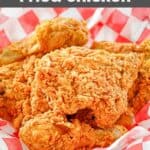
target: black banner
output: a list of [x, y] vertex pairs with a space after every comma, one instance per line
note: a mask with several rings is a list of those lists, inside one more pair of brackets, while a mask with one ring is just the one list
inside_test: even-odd
[[150, 0], [0, 0], [0, 7], [149, 7], [150, 5]]

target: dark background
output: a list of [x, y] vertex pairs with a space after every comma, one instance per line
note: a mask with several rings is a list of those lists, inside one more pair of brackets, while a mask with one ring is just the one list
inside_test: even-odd
[[65, 7], [105, 7], [103, 6], [108, 7], [149, 7], [150, 5], [150, 0], [131, 0], [130, 4], [129, 2], [117, 2], [119, 3], [111, 2], [112, 3], [105, 2], [104, 4], [104, 2], [84, 3], [80, 2], [82, 3], [73, 2], [75, 3], [68, 2], [67, 0], [62, 0], [62, 2], [61, 3], [57, 3], [51, 2], [51, 0], [48, 1], [50, 2], [45, 3], [41, 2], [40, 3], [32, 2], [32, 3], [27, 1], [30, 1], [28, 0], [23, 0], [26, 2], [22, 3], [18, 1], [20, 0], [0, 0], [0, 7], [62, 7], [60, 6]]

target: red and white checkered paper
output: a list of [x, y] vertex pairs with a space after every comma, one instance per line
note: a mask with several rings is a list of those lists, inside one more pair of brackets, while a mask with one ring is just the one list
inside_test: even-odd
[[[122, 42], [134, 42], [139, 43], [146, 39], [150, 39], [150, 8], [0, 8], [0, 48], [2, 48], [14, 41], [17, 41], [24, 38], [34, 30], [36, 25], [39, 24], [42, 20], [49, 19], [56, 17], [56, 16], [69, 17], [75, 18], [79, 20], [87, 20], [87, 25], [89, 29], [91, 34], [91, 38], [90, 43], [94, 40], [98, 41], [102, 40]], [[106, 148], [96, 148], [93, 150], [150, 150], [150, 102], [135, 116], [135, 123], [133, 128], [119, 139], [113, 143], [110, 147]], [[7, 121], [0, 120], [0, 150], [27, 150], [27, 148], [21, 141], [17, 136], [16, 132], [10, 125]]]

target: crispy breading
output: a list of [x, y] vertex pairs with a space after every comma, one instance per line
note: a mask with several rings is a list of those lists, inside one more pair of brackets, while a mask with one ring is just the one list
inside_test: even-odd
[[[12, 122], [14, 127], [16, 128], [20, 127], [22, 120], [25, 115], [29, 114], [28, 109], [30, 109], [28, 105], [27, 104], [30, 97], [31, 86], [30, 86], [32, 81], [34, 77], [34, 64], [38, 58], [38, 56], [33, 56], [35, 55], [28, 57], [25, 59], [24, 60], [0, 67], [0, 83], [1, 91], [0, 93], [1, 101], [0, 103], [2, 103], [4, 104], [0, 106], [0, 108], [2, 111], [5, 107], [5, 111], [4, 111], [10, 119], [9, 120], [10, 121]], [[8, 120], [5, 116], [7, 116], [1, 113], [0, 116], [1, 117], [4, 119]]]
[[[9, 116], [15, 127], [19, 127], [21, 122], [20, 118], [24, 117], [22, 109], [23, 105], [28, 107], [29, 103], [29, 98], [31, 89], [30, 85], [34, 77], [34, 64], [38, 58], [45, 54], [45, 53], [55, 49], [56, 48], [64, 47], [72, 45], [84, 45], [87, 41], [87, 37], [88, 33], [85, 22], [81, 22], [74, 19], [64, 18], [56, 18], [49, 21], [45, 21], [36, 27], [36, 31], [31, 35], [25, 39], [21, 41], [13, 43], [7, 47], [3, 49], [0, 55], [0, 93], [1, 99], [0, 104], [4, 106], [0, 108], [4, 111], [1, 111], [0, 117], [7, 118], [3, 116]], [[6, 109], [9, 107], [9, 110]]]
[[[133, 118], [132, 111], [128, 109], [128, 101], [130, 98], [130, 105], [136, 108], [148, 100], [149, 96], [149, 74], [150, 70], [149, 53], [149, 42], [145, 42], [140, 46], [133, 44], [126, 44], [106, 42], [96, 43], [94, 47], [100, 48], [94, 50], [83, 47], [77, 47], [85, 44], [88, 39], [87, 37], [88, 33], [84, 22], [79, 22], [73, 19], [61, 18], [56, 18], [52, 20], [44, 22], [36, 28], [35, 32], [26, 39], [22, 41], [12, 44], [4, 49], [0, 56], [0, 88], [0, 117], [6, 119], [12, 123], [14, 127], [19, 130], [19, 135], [24, 142], [28, 146], [30, 150], [61, 150], [62, 148], [65, 150], [89, 150], [96, 146], [104, 147], [109, 145], [127, 131], [125, 127], [128, 127]], [[143, 52], [146, 56], [142, 67], [140, 70], [143, 60]], [[140, 74], [137, 80], [138, 72]], [[136, 96], [134, 94], [138, 92]]]
[[118, 53], [126, 52], [130, 52], [132, 51], [145, 54], [145, 58], [142, 66], [139, 71], [138, 76], [138, 77], [132, 87], [129, 91], [128, 95], [129, 105], [134, 108], [133, 111], [135, 113], [139, 111], [144, 105], [150, 101], [150, 40], [147, 40], [145, 41], [139, 45], [136, 45], [132, 43], [128, 43], [122, 44], [123, 43], [105, 42], [107, 41], [101, 42], [94, 42], [92, 46], [92, 48], [96, 49], [97, 48], [108, 50], [108, 51]]
[[[4, 102], [5, 102], [3, 96], [2, 98], [0, 93], [0, 117], [8, 121], [11, 121], [11, 117], [7, 110], [7, 108]], [[1, 86], [1, 85], [0, 84], [0, 86]]]
[[[104, 41], [100, 41], [98, 42], [94, 41], [92, 47], [94, 49], [103, 49], [113, 53], [126, 53], [130, 52], [145, 53], [145, 50], [134, 43], [122, 43], [114, 42]], [[139, 80], [138, 78], [137, 78], [131, 88], [128, 93], [128, 99], [129, 101], [132, 100], [135, 95], [135, 94], [137, 91], [138, 87], [137, 87]]]
[[[122, 126], [114, 126], [113, 124], [111, 129], [100, 130], [97, 126], [109, 126], [108, 123], [112, 124], [116, 123], [108, 121], [109, 118], [118, 115], [116, 119], [126, 110], [127, 104], [127, 89], [131, 87], [132, 81], [136, 76], [139, 65], [140, 66], [141, 56], [135, 53], [131, 53], [123, 55], [110, 53], [102, 50], [94, 50], [96, 51], [81, 47], [73, 47], [64, 49], [57, 50], [40, 58], [42, 56], [32, 56], [18, 62], [0, 67], [1, 91], [2, 95], [5, 101], [4, 104], [7, 110], [5, 115], [9, 114], [10, 120], [16, 128], [20, 128], [23, 118], [24, 120], [24, 125], [20, 131], [20, 135], [24, 142], [28, 145], [31, 150], [35, 150], [40, 147], [44, 145], [45, 150], [51, 149], [59, 141], [58, 147], [55, 146], [55, 149], [61, 149], [63, 145], [67, 149], [71, 148], [82, 149], [86, 148], [89, 149], [95, 146], [107, 146], [120, 136], [127, 130]], [[91, 123], [96, 122], [96, 128], [90, 124], [77, 118], [72, 119], [56, 126], [53, 126], [51, 117], [50, 116], [48, 121], [46, 115], [41, 114], [36, 117], [35, 115], [41, 112], [41, 107], [43, 112], [49, 111], [48, 113], [56, 112], [58, 108], [62, 115], [52, 115], [59, 119], [64, 118], [68, 119], [66, 115], [71, 114], [84, 109], [85, 108], [90, 108], [96, 120]], [[72, 127], [69, 133], [63, 135], [59, 132], [61, 128], [66, 131], [66, 124], [71, 124]], [[52, 137], [55, 130], [57, 136], [51, 142], [47, 144], [48, 140], [40, 135], [44, 135], [48, 138]], [[43, 102], [46, 98], [50, 98], [51, 101], [47, 103]], [[38, 137], [40, 144], [34, 143], [37, 139], [36, 137]], [[103, 119], [97, 121], [97, 118], [102, 115]], [[105, 114], [104, 107], [110, 112]], [[47, 126], [43, 127], [43, 124], [48, 122]], [[73, 140], [69, 139], [71, 134]], [[36, 129], [36, 122], [39, 123]], [[126, 74], [123, 73], [126, 68]], [[51, 106], [47, 110], [47, 106]], [[98, 106], [103, 105], [102, 108]], [[93, 91], [99, 91], [96, 93]], [[73, 91], [74, 95], [71, 95]], [[1, 110], [5, 108], [3, 106]], [[33, 139], [29, 139], [30, 136]], [[107, 72], [105, 73], [104, 68]], [[72, 96], [70, 97], [66, 98], [68, 96]], [[37, 135], [35, 136], [35, 131]], [[29, 118], [33, 117], [33, 119]]]
[[62, 148], [65, 150], [78, 150], [82, 149], [86, 150], [90, 150], [94, 147], [98, 146], [103, 147], [110, 145], [114, 140], [118, 138], [127, 131], [124, 127], [117, 125], [112, 128], [106, 130], [96, 129], [91, 128], [88, 124], [82, 123], [77, 120], [73, 120], [70, 122], [68, 122], [66, 117], [62, 114], [60, 112], [54, 111], [56, 112], [49, 111], [48, 112], [35, 116], [24, 124], [21, 128], [19, 134], [22, 139], [27, 145], [30, 149], [31, 150], [37, 150], [41, 149], [44, 150], [61, 150]]
[[[3, 104], [1, 110], [6, 109], [5, 118], [11, 121], [14, 127], [18, 128], [22, 127], [20, 131], [20, 136], [24, 142], [28, 145], [31, 150], [35, 150], [41, 147], [46, 150], [51, 149], [61, 149], [62, 145], [66, 150], [73, 149], [90, 149], [96, 146], [107, 146], [123, 134], [126, 130], [123, 126], [113, 125], [123, 112], [125, 112], [127, 108], [127, 95], [128, 89], [132, 86], [134, 78], [136, 78], [138, 69], [141, 63], [141, 55], [135, 53], [121, 54], [114, 54], [101, 50], [95, 50], [95, 51], [82, 47], [71, 47], [65, 49], [57, 50], [42, 57], [34, 55], [26, 58], [24, 60], [0, 67], [1, 91], [1, 95], [3, 99]], [[67, 120], [69, 114], [78, 115], [77, 112], [87, 108], [91, 110], [95, 120], [90, 123], [79, 119], [78, 117]], [[103, 130], [98, 128], [98, 126], [108, 128]], [[94, 127], [91, 123], [96, 124]], [[55, 113], [59, 110], [59, 114]], [[55, 122], [52, 118], [56, 118]], [[61, 120], [57, 125], [57, 121]], [[113, 121], [108, 121], [113, 118]]]
[[143, 50], [144, 53], [146, 54], [146, 58], [144, 59], [150, 59], [150, 39], [148, 40], [146, 40], [140, 44], [140, 49]]
[[[77, 119], [81, 122], [83, 122], [90, 125], [93, 128], [98, 128], [97, 124], [95, 120], [95, 116], [92, 110], [88, 109], [82, 109], [84, 110], [79, 110], [78, 112], [73, 115], [67, 115], [67, 117], [69, 120], [73, 119]], [[126, 112], [121, 115], [120, 118], [114, 123], [120, 125], [129, 129], [130, 127], [131, 129], [131, 126], [135, 123], [134, 118], [133, 108], [128, 108]]]
[[[94, 52], [92, 50], [80, 47], [73, 47], [69, 48], [63, 49], [61, 51], [57, 50], [56, 52], [48, 54], [42, 58], [39, 56], [31, 56], [21, 61], [0, 67], [0, 73], [1, 85], [0, 92], [3, 98], [3, 104], [0, 109], [6, 113], [0, 116], [12, 122], [14, 127], [19, 128], [22, 126], [22, 120], [24, 120], [24, 124], [20, 131], [20, 136], [29, 147], [31, 150], [35, 150], [41, 147], [46, 150], [51, 149], [55, 147], [55, 149], [61, 149], [63, 145], [66, 150], [73, 149], [90, 149], [95, 146], [107, 146], [113, 142], [116, 139], [126, 132], [126, 130], [123, 126], [113, 125], [112, 128], [103, 130], [95, 126], [97, 129], [89, 123], [83, 120], [76, 118], [71, 118], [70, 122], [67, 119], [67, 115], [63, 113], [59, 107], [59, 103], [55, 103], [54, 107], [61, 111], [60, 115], [53, 114], [58, 110], [46, 112], [44, 105], [40, 105], [40, 108], [42, 108], [45, 115], [42, 114], [35, 116], [34, 112], [32, 115], [31, 109], [34, 107], [32, 99], [34, 93], [36, 89], [35, 85], [38, 80], [37, 76], [40, 70], [48, 68], [47, 64], [53, 65], [58, 62], [63, 67], [65, 72], [71, 69], [76, 71], [80, 69], [78, 73], [79, 75], [81, 73], [83, 77], [87, 75], [84, 69], [82, 65], [86, 62], [90, 72], [91, 70], [97, 69], [96, 73], [101, 67], [96, 67], [97, 63], [104, 62], [100, 64], [104, 66], [106, 64], [111, 64], [111, 62], [107, 62], [107, 59], [105, 60], [102, 59], [101, 55], [106, 57], [108, 55], [112, 62], [114, 57], [115, 57], [104, 51], [99, 50]], [[70, 63], [73, 62], [68, 59], [73, 57], [74, 57], [78, 65], [81, 60], [81, 66], [77, 66], [77, 68], [70, 68]], [[65, 122], [61, 122], [55, 126], [52, 123], [53, 117], [58, 119], [65, 118]], [[49, 138], [52, 137], [55, 131], [58, 136], [58, 138], [54, 136], [51, 142], [47, 144], [48, 140], [41, 136], [41, 134], [45, 134], [45, 136]], [[135, 69], [137, 69], [140, 61], [138, 56], [133, 54], [130, 56], [137, 59], [137, 63]], [[53, 71], [59, 72], [64, 70], [56, 66]], [[39, 127], [48, 121], [47, 127], [40, 129]], [[47, 82], [48, 86], [54, 82], [58, 83], [52, 78], [51, 82]], [[91, 83], [97, 81], [94, 79], [90, 79], [90, 73], [88, 77]], [[122, 61], [123, 56], [118, 55], [118, 61]], [[117, 84], [123, 85], [126, 83], [125, 79], [121, 82]], [[49, 62], [48, 58], [50, 54], [53, 60]], [[53, 96], [53, 94], [46, 91], [47, 95]], [[114, 63], [114, 69], [120, 69]], [[71, 129], [66, 128], [66, 124], [71, 126]], [[37, 137], [40, 144], [36, 144], [35, 140], [37, 140]], [[127, 85], [124, 90], [132, 85], [125, 84]], [[80, 103], [82, 104], [81, 111], [84, 106], [84, 103]], [[124, 61], [125, 62], [129, 60], [126, 57]], [[44, 78], [43, 82], [44, 81], [51, 78]], [[70, 129], [69, 133], [63, 133]], [[89, 100], [95, 95], [91, 95], [91, 98], [85, 100]], [[36, 123], [40, 123], [39, 124], [36, 129]], [[75, 102], [71, 104], [76, 103], [75, 99], [71, 99]], [[58, 142], [58, 147], [54, 146]], [[94, 58], [95, 54], [99, 57]], [[92, 109], [97, 109], [97, 107], [93, 107]], [[34, 134], [34, 131], [37, 132], [37, 135]], [[50, 112], [51, 116], [47, 117]], [[79, 84], [83, 84], [81, 80], [78, 80], [82, 83]], [[42, 84], [39, 84], [43, 89]], [[65, 108], [68, 105], [64, 104]], [[37, 111], [40, 109], [36, 107]], [[120, 108], [123, 110], [125, 108]], [[123, 100], [121, 103], [124, 103]], [[69, 137], [72, 136], [72, 139]], [[64, 84], [64, 86], [68, 84]], [[94, 90], [93, 88], [91, 92]], [[54, 70], [59, 69], [61, 70]], [[67, 56], [70, 55], [70, 57]], [[124, 107], [124, 104], [122, 106]]]
[[35, 35], [33, 35], [21, 41], [15, 42], [2, 49], [2, 51], [0, 55], [0, 66], [7, 64], [14, 63], [12, 62], [18, 61], [32, 54], [37, 53], [40, 51], [40, 46], [37, 41]]
[[37, 40], [39, 41], [41, 48], [42, 52], [59, 48], [73, 46], [73, 45], [80, 46], [84, 45], [88, 40], [88, 32], [86, 27], [86, 23], [84, 21], [80, 22], [74, 19], [68, 18], [54, 18], [56, 19], [51, 19], [53, 20], [43, 22], [41, 25], [36, 28], [36, 30]]
[[68, 120], [77, 119], [81, 122], [88, 124], [93, 128], [98, 128], [97, 124], [95, 120], [95, 116], [92, 110], [90, 109], [84, 109], [77, 111], [75, 114], [71, 115], [67, 115], [67, 118]]
[[34, 80], [32, 84], [31, 101], [32, 113], [35, 114], [39, 113], [44, 112], [50, 109], [53, 110], [58, 109], [64, 113], [69, 115], [75, 113], [79, 110], [86, 109], [91, 109], [95, 116], [95, 120], [98, 126], [102, 128], [112, 126], [120, 116], [126, 111], [127, 107], [127, 94], [137, 76], [137, 73], [141, 63], [142, 56], [136, 53], [131, 52], [127, 54], [120, 54], [110, 53], [106, 51], [100, 50], [91, 50], [86, 48], [80, 47], [71, 47], [66, 49], [56, 50], [46, 55], [40, 60], [36, 67], [36, 72]]
[[34, 33], [27, 38], [23, 40], [12, 44], [3, 49], [1, 54], [0, 55], [0, 66], [4, 64], [8, 64], [14, 62], [32, 54], [41, 53], [39, 52], [45, 53], [60, 48], [74, 45], [81, 46], [85, 44], [87, 42], [88, 38], [88, 32], [86, 27], [86, 23], [82, 21], [82, 22], [69, 18], [57, 18], [47, 21], [45, 21], [36, 27], [36, 29]]
[[141, 47], [141, 50], [142, 48], [144, 52], [145, 50], [146, 56], [144, 62], [141, 69], [140, 68], [139, 75], [139, 79], [137, 80], [139, 80], [137, 88], [137, 90], [134, 97], [131, 102], [132, 107], [133, 106], [135, 113], [139, 111], [142, 107], [150, 101], [150, 40], [148, 41], [146, 41], [142, 43], [140, 47]]
[[112, 42], [104, 41], [96, 42], [97, 41], [93, 42], [92, 47], [90, 48], [95, 49], [102, 49], [106, 50], [110, 52], [120, 53], [125, 52], [143, 52], [143, 50], [134, 43], [124, 43]]

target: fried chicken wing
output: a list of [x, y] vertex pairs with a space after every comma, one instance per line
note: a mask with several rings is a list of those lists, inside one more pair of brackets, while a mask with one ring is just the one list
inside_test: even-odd
[[36, 72], [35, 77], [32, 84], [31, 101], [32, 113], [36, 114], [50, 110], [60, 109], [64, 113], [69, 115], [75, 113], [80, 110], [85, 109], [90, 109], [93, 111], [97, 125], [102, 128], [112, 126], [120, 116], [122, 114], [126, 111], [127, 107], [127, 94], [137, 76], [137, 73], [141, 63], [142, 56], [136, 53], [120, 54], [116, 54], [101, 50], [92, 50], [80, 47], [71, 47], [66, 49], [56, 50], [46, 55], [40, 60], [36, 67]]
[[12, 44], [3, 49], [1, 54], [0, 55], [0, 66], [4, 64], [8, 64], [14, 62], [32, 54], [49, 52], [56, 49], [63, 47], [71, 46], [75, 45], [80, 46], [84, 45], [87, 42], [88, 38], [88, 33], [85, 22], [80, 22], [74, 19], [64, 18], [57, 18], [47, 21], [45, 21], [39, 25], [37, 27], [34, 33], [27, 38], [21, 41]]
[[22, 127], [19, 134], [22, 139], [30, 148], [30, 150], [40, 150], [38, 149], [47, 150], [59, 150], [63, 148], [65, 150], [78, 150], [83, 149], [90, 150], [94, 147], [99, 146], [103, 147], [107, 146], [127, 131], [124, 127], [117, 125], [112, 128], [106, 130], [98, 129], [91, 128], [88, 124], [82, 123], [77, 120], [72, 120], [71, 122], [67, 121], [67, 119], [64, 115], [59, 112], [54, 112], [48, 111], [48, 112], [38, 115], [26, 122]]

